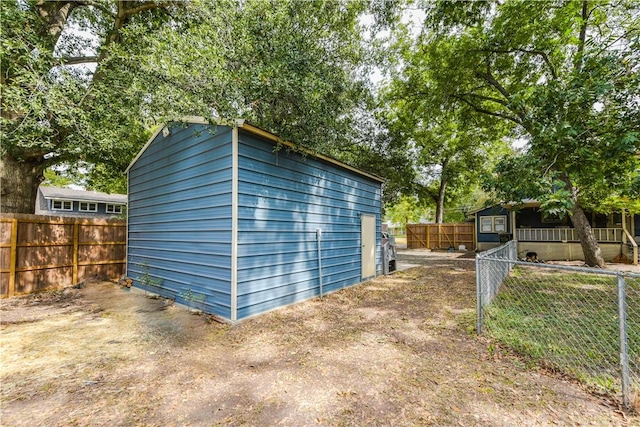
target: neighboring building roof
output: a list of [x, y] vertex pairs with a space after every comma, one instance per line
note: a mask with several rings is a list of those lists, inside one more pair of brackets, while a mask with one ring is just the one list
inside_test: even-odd
[[104, 207], [98, 212], [86, 212], [74, 210], [51, 210], [49, 200], [62, 200], [74, 202], [94, 202], [99, 204], [122, 205], [126, 206], [128, 199], [127, 195], [117, 194], [110, 194], [91, 191], [77, 190], [55, 187], [48, 187], [40, 186], [37, 194], [35, 210], [35, 215], [51, 215], [81, 218], [113, 218], [114, 214], [104, 212]]
[[510, 209], [516, 206], [520, 208], [536, 207], [540, 207], [540, 202], [534, 199], [525, 199], [519, 202], [505, 202], [480, 208], [475, 209], [468, 212], [469, 215], [474, 215], [479, 212], [480, 212], [489, 208], [494, 208], [499, 206], [506, 209]]
[[523, 199], [522, 201], [516, 202], [513, 201], [505, 203], [502, 203], [502, 206], [508, 209], [509, 209], [515, 206], [522, 207], [539, 207], [541, 204], [538, 200], [534, 199]]
[[39, 189], [45, 199], [62, 199], [78, 201], [85, 201], [100, 202], [112, 204], [127, 204], [127, 195], [117, 194], [111, 194], [92, 191], [76, 190], [65, 188], [40, 186]]
[[[245, 119], [225, 120], [220, 119], [216, 124], [222, 126], [237, 127], [255, 135], [260, 136], [272, 141], [295, 149], [306, 154], [348, 170], [380, 182], [384, 182], [384, 179], [349, 165], [340, 161], [307, 149], [298, 146], [293, 143], [283, 140], [276, 135], [245, 122]], [[166, 126], [158, 126], [156, 131], [132, 161], [126, 170], [128, 172], [159, 134], [166, 132]], [[211, 124], [203, 117], [185, 117], [174, 120], [177, 122], [193, 124], [201, 124], [206, 125]]]

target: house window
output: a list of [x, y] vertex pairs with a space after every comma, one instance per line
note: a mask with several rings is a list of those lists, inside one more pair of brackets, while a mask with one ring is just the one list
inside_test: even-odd
[[106, 206], [106, 213], [115, 214], [121, 214], [122, 212], [122, 205], [108, 204]]
[[73, 210], [73, 203], [72, 201], [64, 200], [52, 200], [52, 209], [55, 210], [64, 210], [69, 211]]
[[97, 203], [91, 202], [80, 202], [79, 205], [79, 210], [82, 212], [97, 212]]
[[507, 231], [506, 224], [506, 216], [485, 216], [480, 218], [480, 233], [501, 233]]

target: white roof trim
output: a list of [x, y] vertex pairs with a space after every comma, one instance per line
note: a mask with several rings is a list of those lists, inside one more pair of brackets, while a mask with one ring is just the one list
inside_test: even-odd
[[49, 200], [78, 201], [82, 202], [114, 204], [127, 205], [127, 195], [113, 193], [105, 193], [93, 191], [80, 190], [57, 187], [52, 187], [40, 186], [38, 190], [39, 197]]
[[[124, 173], [128, 173], [131, 168], [148, 148], [158, 135], [163, 132], [168, 122], [177, 122], [193, 124], [200, 124], [207, 125], [212, 123], [203, 116], [184, 116], [161, 124], [130, 163]], [[233, 127], [237, 126], [242, 127], [245, 121], [244, 119], [231, 119], [233, 120], [225, 119], [215, 118], [215, 124]]]
[[68, 196], [44, 196], [45, 200], [66, 201], [71, 201], [89, 203], [100, 203], [110, 205], [117, 205], [126, 206], [128, 203], [117, 201], [102, 200], [90, 199], [76, 198]]
[[125, 173], [128, 173], [129, 171], [147, 149], [155, 139], [163, 130], [166, 126], [162, 125], [158, 127], [158, 128], [142, 148], [134, 158], [129, 165], [125, 171]]

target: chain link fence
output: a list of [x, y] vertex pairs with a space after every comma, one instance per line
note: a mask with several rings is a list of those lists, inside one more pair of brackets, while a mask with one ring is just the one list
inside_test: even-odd
[[477, 330], [546, 368], [577, 379], [595, 391], [614, 396], [621, 396], [624, 406], [640, 409], [640, 274], [524, 262], [517, 260], [516, 241], [511, 241], [501, 247], [478, 255], [476, 259], [478, 309]]

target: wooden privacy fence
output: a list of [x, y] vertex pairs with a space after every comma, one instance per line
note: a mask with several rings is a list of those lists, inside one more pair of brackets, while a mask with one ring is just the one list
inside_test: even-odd
[[450, 224], [407, 224], [406, 230], [407, 242], [407, 248], [412, 249], [426, 248], [431, 249], [447, 249], [453, 246], [457, 251], [460, 245], [464, 245], [468, 251], [474, 249], [474, 242], [475, 228], [474, 223], [452, 223]]
[[126, 261], [126, 224], [123, 220], [60, 217], [18, 214], [1, 214], [0, 219], [0, 294], [2, 298], [73, 285], [87, 278], [118, 278], [123, 274]]

